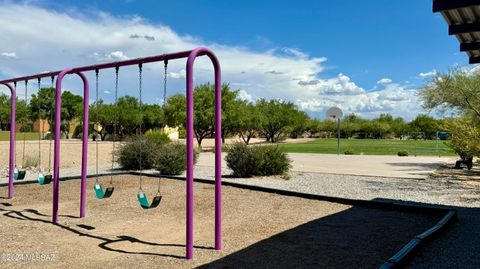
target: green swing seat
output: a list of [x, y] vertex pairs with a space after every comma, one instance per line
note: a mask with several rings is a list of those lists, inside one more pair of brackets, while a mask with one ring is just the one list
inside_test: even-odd
[[158, 194], [154, 196], [151, 204], [149, 203], [147, 198], [144, 192], [143, 191], [139, 191], [138, 195], [137, 193], [137, 198], [140, 204], [143, 209], [152, 209], [158, 207], [162, 198], [162, 196], [157, 193]]
[[52, 175], [43, 175], [41, 172], [38, 176], [38, 183], [41, 185], [46, 185], [51, 183], [53, 178]]
[[21, 170], [15, 169], [14, 172], [14, 180], [23, 180], [25, 178], [26, 172], [25, 170]]
[[108, 198], [111, 197], [114, 191], [114, 187], [112, 186], [107, 187], [104, 192], [103, 187], [101, 184], [97, 183], [94, 186], [95, 193], [97, 198], [100, 199]]

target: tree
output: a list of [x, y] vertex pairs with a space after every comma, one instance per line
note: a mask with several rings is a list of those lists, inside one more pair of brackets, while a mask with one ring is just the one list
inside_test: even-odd
[[310, 120], [310, 118], [304, 111], [296, 110], [293, 114], [292, 112], [293, 119], [292, 117], [293, 122], [291, 126], [290, 127], [290, 137], [293, 138], [297, 138], [303, 135], [307, 130], [308, 124]]
[[308, 132], [308, 136], [311, 138], [316, 137], [314, 136], [320, 132], [320, 128], [321, 122], [319, 119], [310, 119], [307, 124], [306, 131]]
[[[229, 84], [224, 83], [222, 86], [222, 143], [225, 143], [225, 137], [240, 132], [240, 126], [239, 121], [242, 116], [240, 110], [240, 108], [242, 101], [238, 99], [238, 90], [231, 90]], [[208, 84], [211, 90], [214, 94], [214, 89], [213, 85]]]
[[94, 132], [99, 135], [101, 140], [104, 141], [107, 135], [113, 133], [113, 125], [116, 119], [116, 110], [113, 104], [107, 104], [103, 103], [103, 100], [98, 100], [100, 101], [93, 103], [95, 104], [90, 105], [89, 112], [89, 122], [98, 128], [93, 128]]
[[170, 126], [175, 127], [185, 126], [186, 120], [186, 97], [181, 94], [175, 94], [167, 99], [166, 104], [164, 110], [166, 124]]
[[454, 69], [447, 73], [439, 73], [421, 89], [419, 93], [421, 98], [423, 99], [424, 107], [428, 109], [438, 109], [442, 112], [449, 111], [456, 111], [466, 115], [469, 114], [473, 114], [477, 117], [480, 117], [480, 72], [470, 73], [461, 69]]
[[143, 106], [143, 125], [146, 130], [163, 128], [165, 125], [165, 118], [164, 111], [159, 105], [155, 104], [151, 105], [145, 104]]
[[0, 93], [0, 129], [2, 130], [6, 130], [6, 127], [9, 126], [10, 122], [10, 99], [7, 95]]
[[62, 119], [62, 124], [65, 128], [67, 137], [68, 139], [68, 134], [70, 129], [70, 125], [73, 119], [79, 118], [84, 119], [81, 117], [83, 110], [83, 97], [73, 94], [67, 90], [62, 93], [62, 103], [61, 107]]
[[289, 102], [285, 102], [280, 100], [269, 100], [261, 99], [257, 101], [257, 107], [262, 118], [262, 130], [267, 140], [273, 143], [277, 142], [278, 138], [285, 130], [289, 126], [293, 125], [295, 122], [295, 115], [298, 115], [297, 110], [294, 104]]
[[476, 124], [472, 121], [471, 117], [462, 117], [455, 119], [449, 119], [445, 120], [444, 126], [451, 134], [451, 139], [448, 144], [460, 157], [466, 158], [476, 156], [480, 156], [480, 133]]
[[430, 116], [424, 114], [420, 114], [413, 120], [409, 123], [410, 126], [412, 131], [417, 132], [424, 132], [427, 139], [433, 139], [436, 137], [436, 133], [439, 129], [439, 121], [434, 118]]
[[[40, 118], [48, 121], [50, 127], [50, 131], [53, 132], [54, 124], [55, 96], [55, 88], [42, 88], [36, 95], [32, 93], [29, 109], [29, 118], [34, 121]], [[62, 123], [61, 130], [67, 133], [67, 137], [70, 129], [70, 124], [73, 119], [81, 117], [83, 110], [83, 97], [74, 94], [68, 91], [62, 91], [62, 98], [61, 113]]]
[[254, 104], [244, 101], [239, 103], [239, 122], [238, 120], [239, 128], [239, 135], [245, 143], [248, 145], [250, 141], [255, 135], [257, 131], [261, 129], [262, 123], [262, 118], [259, 113], [258, 109]]
[[197, 142], [201, 149], [201, 144], [204, 139], [213, 135], [214, 131], [214, 92], [209, 84], [202, 84], [195, 87], [194, 94], [194, 130]]
[[408, 125], [402, 117], [396, 117], [390, 124], [391, 130], [396, 137], [400, 137], [403, 133], [407, 132], [409, 127]]
[[129, 96], [123, 96], [117, 100], [114, 106], [114, 113], [116, 117], [117, 121], [117, 129], [120, 135], [124, 136], [129, 135], [133, 135], [138, 130], [141, 134], [146, 129], [140, 129], [140, 125], [142, 122], [142, 118], [139, 101], [135, 97]]

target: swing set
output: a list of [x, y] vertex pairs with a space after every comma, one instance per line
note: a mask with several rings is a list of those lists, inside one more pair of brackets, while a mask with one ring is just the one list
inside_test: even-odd
[[[14, 180], [21, 180], [25, 178], [24, 159], [22, 159], [22, 169], [16, 168], [15, 155], [15, 114], [16, 84], [20, 81], [25, 81], [25, 100], [27, 102], [28, 80], [37, 79], [40, 90], [41, 78], [47, 77], [56, 78], [55, 93], [54, 125], [54, 146], [53, 175], [50, 169], [50, 157], [48, 171], [44, 174], [40, 167], [38, 183], [44, 185], [53, 182], [53, 205], [52, 222], [57, 224], [59, 215], [58, 208], [59, 203], [60, 171], [60, 154], [61, 92], [63, 79], [66, 75], [75, 74], [79, 76], [83, 83], [83, 126], [82, 147], [81, 184], [80, 193], [80, 218], [86, 217], [86, 192], [88, 136], [89, 116], [89, 84], [84, 72], [95, 71], [96, 100], [98, 105], [98, 83], [100, 70], [115, 68], [115, 103], [118, 97], [119, 67], [137, 65], [139, 74], [139, 95], [140, 111], [142, 104], [142, 83], [143, 65], [155, 62], [164, 62], [164, 105], [165, 105], [167, 82], [167, 66], [169, 60], [186, 58], [186, 161], [186, 259], [193, 259], [193, 212], [194, 208], [193, 181], [194, 150], [193, 146], [194, 128], [193, 117], [194, 113], [193, 90], [193, 66], [196, 58], [200, 56], [207, 56], [213, 64], [215, 79], [215, 149], [221, 149], [221, 74], [219, 61], [213, 52], [206, 48], [197, 48], [193, 50], [102, 64], [73, 68], [10, 79], [0, 81], [0, 85], [5, 85], [10, 89], [12, 102], [11, 106], [9, 176], [8, 198], [14, 198]], [[215, 150], [215, 249], [221, 250], [221, 150]], [[137, 199], [143, 209], [157, 208], [162, 198], [161, 193], [161, 182], [159, 177], [157, 191], [150, 204], [142, 187], [143, 179], [142, 174], [142, 159], [140, 155], [139, 162], [139, 190], [137, 194]], [[96, 141], [96, 170], [94, 190], [97, 199], [105, 199], [111, 197], [115, 191], [112, 174], [108, 185], [105, 189], [99, 179], [98, 166], [98, 141]], [[113, 125], [114, 132], [112, 146], [114, 152], [117, 139], [117, 119], [115, 118]], [[41, 156], [41, 137], [39, 137], [39, 160]], [[112, 152], [112, 170], [114, 167], [114, 156]], [[139, 130], [143, 131], [141, 123]], [[25, 140], [23, 154], [25, 154]], [[39, 118], [41, 113], [39, 108]]]

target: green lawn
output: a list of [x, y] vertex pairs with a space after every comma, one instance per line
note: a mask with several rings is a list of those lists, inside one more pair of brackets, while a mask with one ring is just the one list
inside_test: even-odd
[[[378, 139], [340, 139], [340, 154], [343, 154], [347, 150], [352, 150], [356, 155], [360, 154], [371, 155], [396, 155], [399, 151], [404, 150], [408, 151], [410, 156], [416, 155], [425, 156], [452, 156], [456, 155], [445, 143], [445, 141], [425, 140], [400, 140]], [[280, 144], [281, 148], [288, 152], [305, 153], [322, 153], [337, 154], [337, 139], [319, 139], [314, 141], [297, 144]]]
[[[17, 141], [20, 141], [24, 139], [24, 134], [25, 134], [25, 140], [38, 140], [38, 133], [36, 132], [28, 132], [26, 133], [16, 133], [15, 136]], [[0, 141], [9, 141], [10, 136], [10, 132], [8, 131], [0, 131]]]

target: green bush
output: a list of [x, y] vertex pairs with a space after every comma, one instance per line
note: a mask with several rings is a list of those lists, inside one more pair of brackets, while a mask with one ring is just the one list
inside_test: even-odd
[[165, 133], [161, 131], [157, 131], [149, 130], [145, 133], [145, 138], [150, 141], [151, 141], [158, 145], [161, 145], [170, 143], [171, 141], [168, 135], [168, 134]]
[[25, 124], [21, 126], [20, 131], [21, 132], [33, 132], [34, 130], [33, 125], [31, 124]]
[[238, 177], [264, 176], [277, 175], [283, 175], [287, 173], [290, 167], [290, 161], [285, 152], [284, 152], [277, 146], [249, 147], [243, 143], [239, 142], [229, 147], [227, 156], [226, 157], [227, 166], [233, 171], [233, 176]]
[[278, 175], [282, 175], [287, 173], [290, 167], [290, 160], [285, 152], [281, 150], [278, 146], [263, 146], [259, 147], [253, 147], [254, 155], [256, 155], [260, 162], [258, 165], [258, 175], [263, 176]]
[[409, 152], [405, 150], [402, 150], [398, 152], [397, 155], [400, 156], [409, 156]]
[[345, 153], [343, 154], [348, 155], [354, 155], [355, 154], [353, 150], [347, 150], [343, 152]]
[[117, 158], [118, 162], [123, 169], [130, 170], [139, 170], [141, 165], [142, 169], [150, 169], [154, 167], [155, 161], [157, 155], [157, 151], [158, 145], [142, 136], [135, 136], [128, 139], [128, 140], [115, 154]]
[[[177, 175], [181, 174], [185, 171], [186, 167], [186, 145], [178, 143], [167, 144], [159, 145], [157, 151], [155, 161], [155, 169], [159, 171], [160, 174], [165, 175]], [[194, 161], [195, 163], [198, 157], [198, 153], [196, 150], [194, 153]]]
[[249, 177], [260, 174], [259, 173], [258, 169], [260, 161], [259, 157], [254, 150], [243, 143], [235, 143], [229, 147], [228, 153], [226, 157], [227, 166], [233, 171], [233, 176], [242, 178]]

